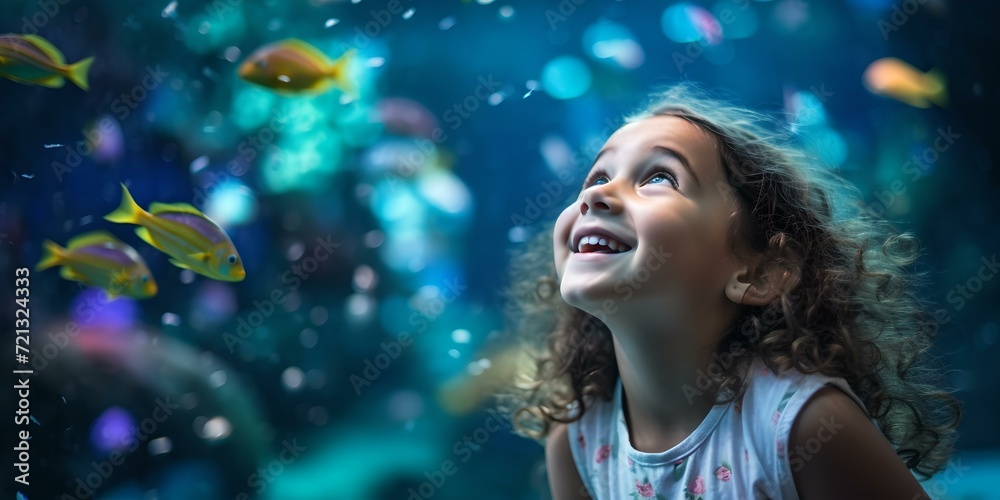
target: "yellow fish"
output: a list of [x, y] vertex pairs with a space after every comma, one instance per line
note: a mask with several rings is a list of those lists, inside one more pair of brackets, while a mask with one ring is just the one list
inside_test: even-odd
[[243, 280], [246, 274], [240, 257], [232, 241], [222, 228], [194, 207], [185, 203], [151, 203], [149, 213], [138, 206], [123, 183], [123, 193], [120, 207], [104, 217], [107, 221], [140, 225], [135, 231], [143, 240], [172, 257], [169, 261], [174, 265], [217, 280], [234, 282]]
[[904, 61], [896, 58], [887, 57], [875, 61], [868, 66], [863, 76], [865, 86], [873, 93], [893, 98], [915, 107], [922, 108], [928, 108], [933, 103], [943, 107], [947, 104], [947, 95], [943, 75], [936, 69], [927, 73], [923, 73]]
[[49, 42], [40, 36], [32, 35], [2, 34], [0, 38], [0, 75], [19, 83], [56, 88], [63, 87], [66, 78], [85, 91], [89, 89], [87, 75], [94, 58], [88, 57], [71, 65], [67, 65], [61, 52]]
[[44, 257], [36, 266], [37, 272], [56, 266], [61, 266], [60, 274], [63, 278], [102, 288], [106, 291], [110, 300], [122, 295], [140, 300], [154, 296], [157, 292], [157, 285], [147, 265], [135, 249], [104, 231], [94, 231], [72, 238], [65, 249], [48, 239], [43, 244]]
[[270, 88], [282, 95], [307, 94], [316, 94], [327, 92], [333, 85], [350, 95], [356, 95], [357, 89], [348, 74], [348, 70], [357, 53], [356, 49], [350, 48], [336, 60], [332, 60], [317, 48], [299, 39], [287, 39], [263, 46], [252, 53], [239, 67], [238, 74], [244, 80]]

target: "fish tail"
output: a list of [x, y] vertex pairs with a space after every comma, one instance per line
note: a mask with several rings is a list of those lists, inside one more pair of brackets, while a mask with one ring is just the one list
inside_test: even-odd
[[64, 249], [54, 242], [50, 240], [45, 240], [43, 243], [43, 257], [35, 267], [35, 271], [41, 271], [62, 264], [65, 256]]
[[94, 60], [94, 57], [88, 57], [70, 66], [66, 75], [72, 82], [85, 91], [89, 91], [88, 76], [88, 72]]
[[105, 220], [118, 223], [139, 224], [141, 220], [141, 216], [144, 211], [137, 204], [124, 184], [121, 184], [122, 188], [122, 200], [120, 206], [115, 210], [104, 217]]
[[948, 102], [948, 98], [946, 81], [944, 73], [938, 68], [932, 68], [926, 75], [931, 86], [935, 90], [927, 96], [927, 99], [942, 108], [947, 106]]
[[333, 64], [329, 68], [328, 74], [334, 78], [336, 85], [346, 93], [353, 96], [357, 96], [357, 88], [354, 82], [350, 77], [348, 70], [353, 62], [357, 55], [357, 48], [350, 48]]

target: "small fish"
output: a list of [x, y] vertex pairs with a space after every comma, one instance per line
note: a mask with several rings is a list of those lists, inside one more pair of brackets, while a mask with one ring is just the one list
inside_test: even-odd
[[935, 69], [925, 73], [920, 71], [904, 61], [896, 58], [887, 57], [879, 59], [871, 63], [865, 71], [863, 77], [864, 83], [867, 89], [874, 93], [892, 98], [918, 108], [928, 108], [933, 103], [942, 107], [947, 104], [947, 97], [946, 88], [943, 76], [940, 71]]
[[121, 296], [142, 299], [154, 296], [157, 292], [157, 285], [145, 262], [135, 249], [104, 231], [94, 231], [71, 238], [65, 249], [48, 239], [43, 243], [44, 255], [36, 267], [37, 272], [56, 266], [61, 266], [60, 274], [63, 278], [92, 286], [103, 288], [111, 299]]
[[244, 80], [273, 89], [277, 93], [286, 95], [323, 93], [335, 86], [347, 94], [355, 95], [358, 91], [348, 74], [348, 69], [357, 55], [357, 49], [351, 48], [335, 60], [331, 60], [328, 56], [315, 47], [299, 39], [287, 39], [263, 46], [252, 53], [239, 67], [238, 74]]
[[123, 183], [121, 206], [103, 218], [111, 222], [140, 225], [134, 232], [143, 240], [172, 257], [169, 261], [177, 267], [190, 270], [208, 277], [223, 281], [243, 281], [246, 273], [238, 253], [232, 241], [222, 228], [193, 206], [185, 203], [152, 203], [148, 212], [139, 207]]
[[18, 83], [56, 88], [63, 87], [66, 78], [85, 91], [89, 90], [88, 71], [95, 58], [89, 57], [68, 66], [61, 52], [44, 38], [36, 35], [20, 35], [9, 33], [0, 35], [0, 75]]

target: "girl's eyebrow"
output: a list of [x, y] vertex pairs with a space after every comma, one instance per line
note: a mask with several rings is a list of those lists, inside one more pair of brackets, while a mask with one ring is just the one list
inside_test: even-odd
[[[700, 181], [694, 172], [690, 165], [690, 163], [684, 155], [673, 149], [662, 145], [655, 145], [651, 148], [650, 152], [656, 155], [671, 157], [679, 161], [700, 188], [701, 186]], [[593, 163], [588, 171], [592, 170], [600, 158], [605, 152], [614, 151], [614, 148], [604, 148], [596, 156]]]

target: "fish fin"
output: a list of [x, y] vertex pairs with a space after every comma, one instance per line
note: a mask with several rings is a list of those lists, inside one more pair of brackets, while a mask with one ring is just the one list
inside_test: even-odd
[[314, 58], [321, 68], [328, 68], [332, 63], [329, 57], [319, 49], [312, 45], [302, 40], [294, 38], [283, 40], [280, 44], [298, 51], [309, 57]]
[[205, 217], [203, 213], [193, 206], [186, 203], [163, 203], [155, 202], [150, 205], [150, 213], [157, 214], [167, 212], [177, 212], [188, 213], [200, 216]]
[[59, 88], [65, 85], [65, 80], [62, 76], [57, 74], [52, 76], [36, 80], [30, 81], [33, 83], [42, 86], [50, 88]]
[[52, 88], [61, 87], [65, 82], [62, 76], [57, 74], [52, 76], [38, 79], [25, 79], [5, 72], [0, 74], [11, 81], [27, 85], [40, 85]]
[[357, 48], [350, 48], [332, 64], [328, 68], [327, 73], [334, 81], [337, 87], [346, 93], [357, 98], [358, 88], [348, 73], [353, 61], [357, 58]]
[[[111, 276], [109, 282], [109, 286], [114, 290], [124, 290], [131, 280], [130, 274], [123, 268], [121, 269], [116, 269], [111, 272]], [[104, 289], [110, 294], [112, 293], [109, 289]]]
[[43, 243], [43, 257], [35, 267], [35, 271], [41, 271], [63, 263], [65, 255], [64, 253], [64, 249], [54, 242], [50, 240], [45, 240]]
[[89, 57], [75, 63], [69, 67], [65, 75], [68, 78], [76, 85], [84, 91], [89, 91], [88, 74], [90, 67], [94, 61], [94, 57]]
[[52, 61], [61, 65], [65, 65], [65, 59], [61, 52], [47, 40], [38, 35], [26, 34], [21, 37], [33, 45], [49, 57]]
[[946, 80], [944, 73], [938, 68], [933, 68], [925, 74], [929, 84], [933, 89], [931, 93], [927, 96], [927, 99], [942, 108], [947, 106], [948, 102], [948, 98]]
[[79, 235], [69, 240], [67, 244], [67, 249], [71, 250], [87, 246], [105, 243], [121, 243], [118, 239], [106, 231], [100, 230], [96, 230], [83, 234]]
[[91, 284], [86, 276], [82, 274], [75, 271], [67, 266], [63, 266], [60, 270], [60, 276], [68, 280], [75, 281], [87, 284]]
[[121, 184], [122, 188], [122, 200], [120, 206], [115, 210], [104, 217], [104, 219], [113, 222], [119, 223], [138, 224], [141, 216], [144, 211], [138, 206], [133, 198], [124, 184]]
[[212, 255], [208, 252], [198, 252], [200, 253], [190, 254], [189, 255], [191, 258], [204, 263], [208, 263]]
[[146, 227], [139, 227], [135, 229], [135, 233], [144, 241], [154, 247], [162, 251], [165, 251], [152, 237], [150, 233]]
[[186, 264], [178, 260], [174, 259], [170, 258], [172, 259], [168, 259], [170, 263], [177, 267], [184, 269], [192, 270], [192, 268]]

